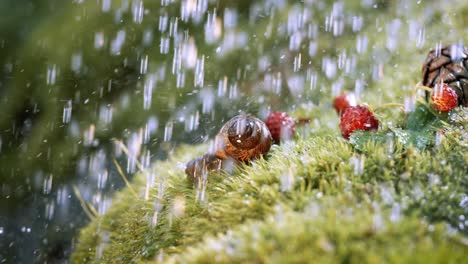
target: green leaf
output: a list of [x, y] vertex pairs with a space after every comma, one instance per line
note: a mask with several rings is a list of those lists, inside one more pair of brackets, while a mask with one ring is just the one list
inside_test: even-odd
[[435, 137], [432, 129], [426, 129], [422, 131], [418, 131], [406, 130], [399, 128], [392, 128], [391, 130], [374, 132], [370, 131], [357, 131], [350, 136], [350, 142], [356, 150], [362, 151], [366, 151], [366, 146], [370, 144], [375, 144], [379, 145], [384, 144], [388, 144], [392, 142], [395, 142], [399, 144], [404, 148], [413, 147], [422, 150], [426, 149], [434, 144]]
[[388, 135], [380, 131], [379, 132], [365, 131], [356, 131], [350, 135], [350, 139], [349, 141], [353, 146], [356, 149], [360, 151], [364, 151], [365, 147], [368, 143], [373, 142], [377, 143], [384, 144], [390, 139], [392, 139], [393, 135], [392, 133], [388, 134]]
[[407, 129], [414, 131], [420, 131], [425, 130], [430, 126], [434, 125], [439, 121], [438, 117], [434, 114], [428, 106], [428, 105], [422, 103], [418, 103], [415, 110], [408, 115], [407, 122]]
[[428, 129], [421, 131], [404, 130], [400, 128], [393, 128], [392, 131], [396, 139], [401, 145], [405, 147], [412, 146], [418, 149], [423, 150], [432, 145], [433, 145], [435, 139], [433, 131], [434, 130]]

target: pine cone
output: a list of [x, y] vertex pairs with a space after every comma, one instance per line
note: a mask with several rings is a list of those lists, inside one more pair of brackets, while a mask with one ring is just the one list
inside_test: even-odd
[[[451, 88], [455, 90], [458, 96], [458, 105], [468, 106], [468, 48], [463, 46], [454, 44], [445, 47], [430, 51], [426, 59], [422, 69], [423, 85], [432, 88], [437, 84], [442, 82], [448, 84]], [[426, 93], [426, 100], [430, 97], [428, 93]]]

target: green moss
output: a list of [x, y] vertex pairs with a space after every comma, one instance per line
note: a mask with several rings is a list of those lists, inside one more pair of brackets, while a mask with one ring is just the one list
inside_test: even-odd
[[[167, 161], [155, 163], [154, 168], [158, 176], [148, 200], [143, 199], [146, 186], [145, 174], [140, 174], [132, 185], [141, 194], [136, 199], [128, 189], [118, 194], [110, 211], [92, 222], [80, 235], [73, 258], [77, 262], [85, 261], [108, 262], [129, 262], [152, 259], [157, 256], [181, 261], [192, 260], [208, 261], [219, 257], [221, 261], [262, 261], [292, 259], [299, 261], [320, 256], [326, 261], [400, 262], [429, 260], [429, 252], [439, 259], [448, 254], [455, 262], [464, 252], [459, 236], [447, 237], [448, 232], [437, 223], [447, 223], [461, 234], [468, 235], [463, 220], [468, 218], [468, 209], [466, 205], [468, 182], [467, 172], [468, 156], [465, 152], [467, 139], [460, 139], [460, 126], [465, 127], [467, 120], [466, 111], [460, 110], [454, 127], [448, 126], [445, 137], [437, 147], [422, 151], [404, 146], [397, 142], [390, 153], [387, 144], [369, 142], [361, 154], [355, 152], [350, 144], [336, 136], [299, 135], [295, 141], [273, 148], [268, 157], [238, 169], [232, 175], [218, 174], [211, 175], [206, 188], [198, 189], [190, 185], [185, 178], [182, 164], [203, 151], [203, 147], [182, 147]], [[227, 231], [239, 244], [231, 255], [212, 248], [213, 244], [222, 245]], [[382, 224], [389, 227], [373, 231], [371, 227], [375, 217], [382, 217]], [[185, 202], [183, 213], [176, 213], [175, 199]], [[338, 252], [319, 254], [327, 244]], [[320, 217], [310, 219], [310, 210], [318, 210]], [[420, 226], [422, 218], [437, 227]], [[284, 249], [288, 238], [295, 242]], [[354, 212], [353, 217], [346, 219], [347, 211]], [[276, 221], [277, 217], [288, 219], [280, 223]], [[311, 247], [302, 255], [302, 249]], [[306, 228], [306, 233], [298, 231]], [[265, 231], [272, 228], [271, 234]]]

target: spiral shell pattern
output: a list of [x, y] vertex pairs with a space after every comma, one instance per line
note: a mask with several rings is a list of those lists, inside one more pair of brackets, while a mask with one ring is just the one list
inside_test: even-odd
[[216, 150], [215, 155], [222, 159], [231, 158], [240, 162], [246, 162], [258, 158], [270, 150], [272, 142], [272, 137], [265, 123], [259, 119], [255, 117], [247, 115], [238, 115], [229, 120], [221, 129], [215, 139], [215, 148]]

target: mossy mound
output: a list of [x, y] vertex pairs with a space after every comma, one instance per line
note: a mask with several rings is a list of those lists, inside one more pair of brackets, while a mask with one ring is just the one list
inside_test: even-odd
[[[266, 158], [238, 169], [230, 175], [221, 173], [210, 175], [208, 185], [202, 188], [194, 188], [185, 178], [183, 164], [203, 151], [204, 147], [182, 147], [169, 160], [153, 165], [157, 175], [154, 186], [148, 186], [145, 173], [138, 175], [131, 186], [140, 194], [136, 197], [129, 188], [118, 194], [110, 211], [96, 219], [81, 232], [73, 257], [74, 262], [90, 262], [123, 263], [144, 261], [203, 262], [246, 262], [281, 261], [309, 262], [313, 259], [323, 262], [362, 262], [379, 263], [383, 261], [402, 263], [413, 262], [457, 262], [468, 256], [466, 220], [468, 216], [468, 155], [466, 151], [468, 140], [465, 130], [468, 118], [466, 109], [462, 108], [453, 112], [451, 124], [446, 124], [444, 134], [435, 145], [423, 150], [396, 141], [391, 145], [371, 140], [359, 151], [338, 135], [336, 130], [311, 126], [302, 130], [294, 141], [275, 147]], [[146, 190], [150, 191], [148, 199], [144, 199]]]

